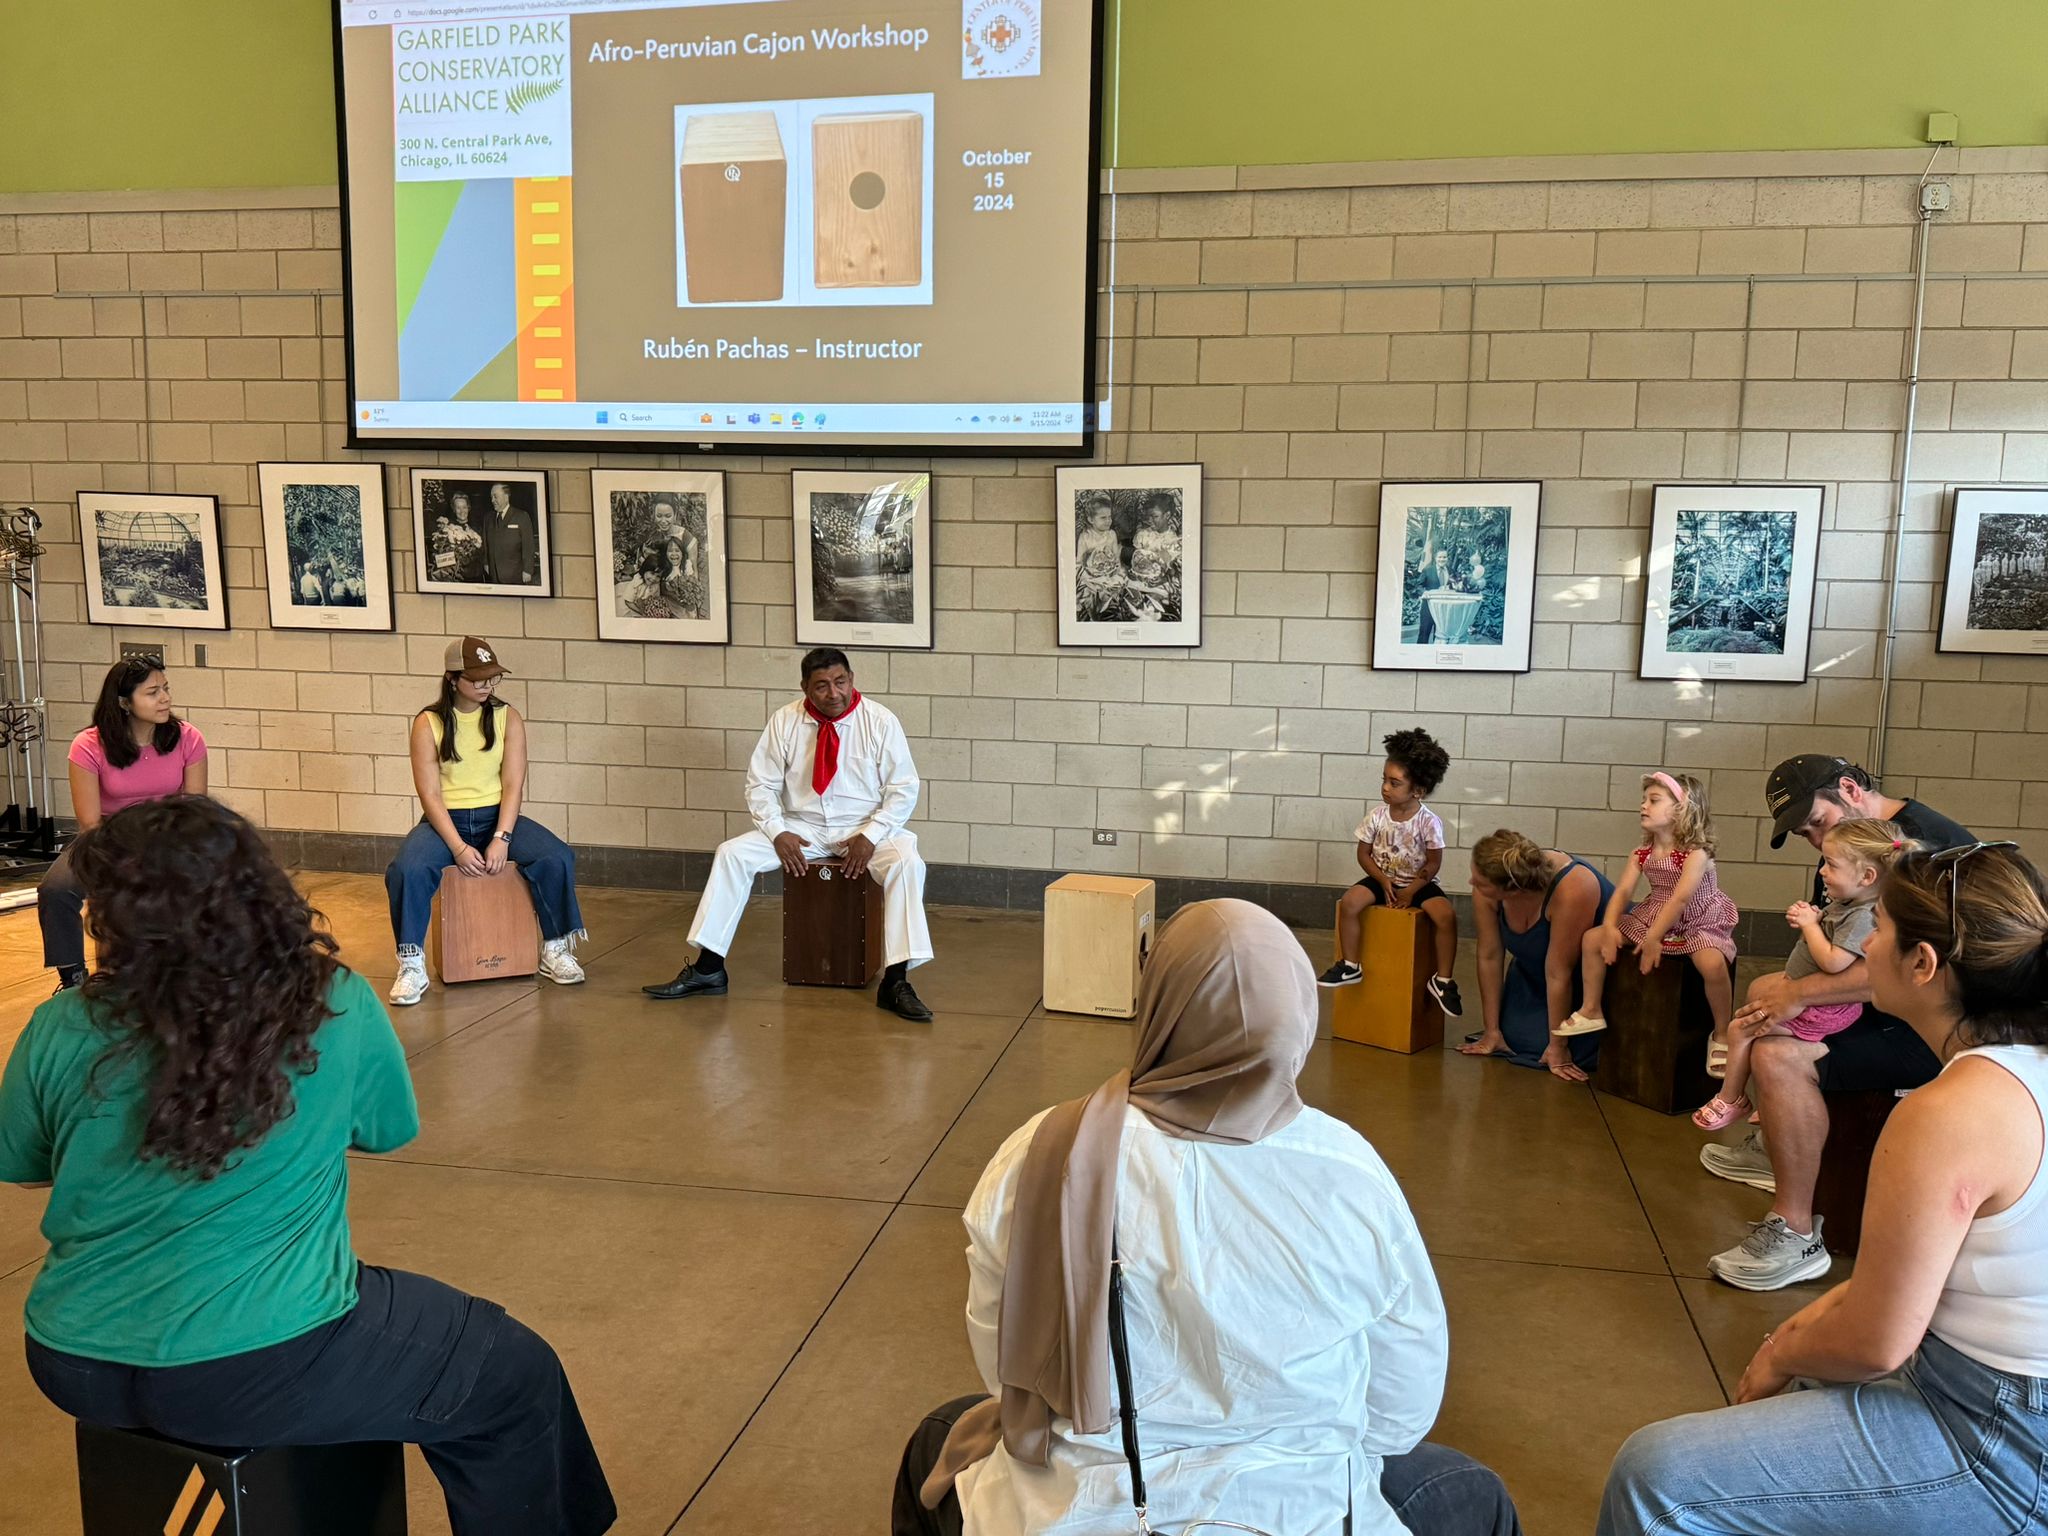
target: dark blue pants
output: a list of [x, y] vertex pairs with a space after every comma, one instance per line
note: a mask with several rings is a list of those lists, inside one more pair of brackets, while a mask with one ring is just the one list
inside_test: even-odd
[[496, 1305], [423, 1276], [360, 1265], [358, 1305], [345, 1316], [282, 1344], [199, 1364], [161, 1368], [133, 1367], [62, 1353], [27, 1340], [29, 1372], [50, 1402], [76, 1418], [120, 1429], [141, 1429], [188, 1443], [229, 1447], [395, 1441], [417, 1444], [441, 1485], [455, 1536], [596, 1536], [615, 1524], [616, 1507], [562, 1365], [546, 1342]]
[[[553, 939], [581, 933], [584, 927], [575, 890], [573, 849], [542, 825], [521, 815], [515, 823], [508, 856], [529, 884], [543, 937]], [[437, 832], [423, 819], [406, 838], [385, 876], [395, 940], [399, 946], [423, 946], [428, 929], [433, 901], [444, 873], [453, 865], [453, 857]], [[469, 846], [486, 852], [496, 829], [498, 806], [449, 811], [455, 830]]]

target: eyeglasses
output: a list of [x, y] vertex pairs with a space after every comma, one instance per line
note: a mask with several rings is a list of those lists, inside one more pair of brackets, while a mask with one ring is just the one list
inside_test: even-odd
[[2014, 840], [1981, 841], [1928, 855], [1928, 864], [1944, 868], [1949, 876], [1949, 899], [1950, 939], [1947, 959], [1957, 959], [1960, 946], [1958, 910], [1958, 895], [1962, 866], [1973, 856], [1988, 849], [2016, 849], [2019, 845]]

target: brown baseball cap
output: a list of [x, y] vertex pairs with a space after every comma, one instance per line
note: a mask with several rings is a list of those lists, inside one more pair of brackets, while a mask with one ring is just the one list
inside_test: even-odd
[[503, 665], [491, 643], [475, 636], [466, 636], [449, 643], [444, 657], [445, 671], [459, 673], [467, 680], [477, 682], [507, 674], [509, 669]]

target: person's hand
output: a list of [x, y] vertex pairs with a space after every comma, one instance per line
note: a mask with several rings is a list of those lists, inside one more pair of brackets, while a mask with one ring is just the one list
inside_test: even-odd
[[484, 854], [464, 843], [454, 854], [454, 863], [457, 870], [463, 875], [473, 877], [481, 877], [488, 871]]
[[1413, 900], [1413, 887], [1394, 885], [1389, 888], [1388, 905], [1393, 909], [1398, 910], [1407, 908]]
[[1796, 929], [1819, 921], [1820, 909], [1807, 901], [1798, 901], [1787, 907], [1786, 916], [1789, 924]]
[[803, 878], [807, 871], [804, 840], [797, 834], [787, 831], [776, 836], [773, 841], [776, 852], [785, 875], [791, 878]]
[[1569, 1050], [1562, 1041], [1554, 1040], [1542, 1053], [1541, 1062], [1555, 1076], [1567, 1082], [1587, 1082], [1587, 1074], [1572, 1060]]
[[1600, 954], [1604, 965], [1608, 967], [1614, 966], [1619, 956], [1621, 940], [1618, 931], [1609, 927], [1603, 927], [1601, 931]]
[[487, 872], [492, 875], [500, 873], [506, 865], [509, 855], [509, 844], [505, 839], [494, 836], [489, 843], [485, 858]]
[[1746, 1369], [1738, 1386], [1735, 1401], [1739, 1404], [1762, 1400], [1780, 1394], [1793, 1378], [1775, 1364], [1773, 1339], [1767, 1334], [1765, 1341], [1758, 1349]]
[[848, 880], [857, 879], [867, 872], [875, 851], [875, 844], [862, 834], [854, 834], [845, 844], [841, 854], [842, 875]]
[[1663, 949], [1661, 941], [1646, 937], [1639, 951], [1639, 973], [1646, 977], [1658, 967], [1663, 956]]
[[1735, 1018], [1747, 1022], [1761, 1021], [1767, 1025], [1785, 1022], [1801, 1010], [1794, 991], [1794, 982], [1781, 971], [1759, 977], [1751, 983], [1742, 1006], [1736, 1011]]

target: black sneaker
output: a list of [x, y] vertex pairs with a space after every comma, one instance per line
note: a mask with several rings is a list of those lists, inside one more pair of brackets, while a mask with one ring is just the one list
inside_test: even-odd
[[1456, 983], [1454, 979], [1431, 976], [1427, 983], [1427, 989], [1447, 1016], [1455, 1018], [1462, 1017], [1462, 1000]]
[[1328, 988], [1357, 984], [1362, 980], [1362, 970], [1357, 964], [1347, 961], [1339, 960], [1318, 978], [1318, 986]]

